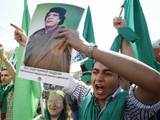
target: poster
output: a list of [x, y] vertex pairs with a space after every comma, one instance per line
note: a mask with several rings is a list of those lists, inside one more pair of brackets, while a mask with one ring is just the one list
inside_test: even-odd
[[[33, 80], [33, 79], [38, 81], [40, 76], [43, 80], [45, 78], [44, 76], [39, 74], [34, 74], [38, 71], [45, 70], [46, 72], [46, 76], [49, 75], [47, 71], [58, 71], [66, 73], [69, 73], [70, 69], [71, 60], [71, 56], [72, 50], [69, 45], [63, 45], [66, 39], [62, 38], [56, 38], [56, 37], [61, 29], [67, 28], [71, 28], [72, 29], [77, 30], [83, 14], [84, 13], [84, 9], [73, 5], [58, 3], [47, 3], [45, 4], [41, 4], [37, 5], [37, 7], [33, 15], [30, 25], [29, 30], [28, 41], [26, 47], [24, 61], [24, 66], [21, 67], [20, 73], [20, 77], [31, 80]], [[62, 47], [63, 48], [59, 49], [61, 45]], [[30, 76], [35, 76], [31, 78]]]

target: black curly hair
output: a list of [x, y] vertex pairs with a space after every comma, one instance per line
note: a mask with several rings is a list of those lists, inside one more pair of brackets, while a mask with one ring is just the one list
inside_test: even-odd
[[63, 24], [63, 23], [65, 19], [66, 9], [65, 9], [61, 7], [54, 7], [53, 9], [52, 7], [46, 15], [45, 17], [45, 21], [47, 17], [48, 17], [49, 13], [54, 12], [58, 13], [59, 15], [60, 20], [59, 25]]

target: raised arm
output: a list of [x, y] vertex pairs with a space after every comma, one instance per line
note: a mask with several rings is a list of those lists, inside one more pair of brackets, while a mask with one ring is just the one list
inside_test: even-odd
[[144, 89], [153, 93], [160, 96], [159, 88], [160, 84], [160, 74], [156, 71], [150, 67], [143, 63], [135, 59], [128, 56], [113, 52], [109, 51], [106, 52], [101, 50], [97, 48], [90, 49], [90, 47], [89, 46], [84, 44], [82, 40], [79, 39], [77, 32], [67, 29], [62, 30], [64, 31], [60, 31], [60, 33], [58, 37], [65, 36], [68, 43], [74, 48], [79, 51], [81, 51], [87, 55], [88, 57], [92, 52], [92, 57], [96, 60], [100, 62], [111, 69], [114, 72], [119, 74], [129, 81], [130, 81], [143, 88]]
[[26, 46], [27, 38], [27, 37], [24, 33], [22, 29], [13, 24], [10, 24], [11, 26], [15, 28], [14, 35], [15, 40], [16, 40], [19, 44], [20, 45], [24, 47]]
[[[126, 55], [131, 56], [132, 56], [132, 52], [133, 52], [131, 47], [129, 43], [126, 39], [123, 39], [122, 44], [121, 51], [120, 52]], [[115, 17], [113, 20], [113, 26], [117, 29], [125, 27], [125, 23], [124, 19], [123, 19], [120, 17]]]
[[[132, 57], [133, 53], [132, 55], [133, 52], [129, 42], [125, 39], [122, 40], [122, 45], [120, 51], [120, 53], [127, 55]], [[113, 26], [117, 29], [121, 28], [125, 26], [125, 22], [124, 19], [123, 19], [120, 17], [115, 17], [113, 20]], [[130, 86], [129, 80], [128, 82], [125, 78], [124, 79], [121, 75], [119, 79], [120, 79], [120, 84], [123, 89], [128, 90]]]

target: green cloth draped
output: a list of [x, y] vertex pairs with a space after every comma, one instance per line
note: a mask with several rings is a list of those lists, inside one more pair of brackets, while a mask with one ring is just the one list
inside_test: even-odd
[[111, 47], [111, 50], [118, 52], [119, 52], [119, 51], [122, 47], [122, 43], [123, 39], [127, 40], [128, 42], [132, 42], [133, 43], [139, 39], [139, 38], [133, 31], [133, 30], [127, 27], [122, 27], [124, 28], [119, 28], [118, 30], [118, 34], [113, 43]]
[[90, 7], [88, 7], [86, 16], [84, 26], [83, 32], [83, 36], [87, 42], [91, 43], [95, 43], [94, 31], [93, 27], [92, 18], [91, 14]]
[[6, 85], [0, 85], [0, 96], [1, 108], [0, 108], [2, 113], [6, 113], [7, 111], [7, 97], [5, 95], [5, 89]]
[[94, 61], [93, 59], [89, 58], [86, 59], [86, 60], [82, 62], [80, 66], [82, 71], [82, 73], [81, 80], [87, 84], [90, 84], [91, 80], [91, 71], [93, 67]]
[[156, 61], [155, 62], [156, 70], [160, 72], [160, 63]]
[[139, 37], [140, 39], [136, 41], [135, 40], [135, 44], [131, 44], [134, 52], [135, 58], [136, 58], [147, 64], [152, 67], [156, 69], [155, 62], [155, 58], [151, 42], [149, 34], [148, 29], [143, 11], [140, 4], [139, 0], [126, 0], [124, 5], [125, 13], [125, 19], [127, 26], [131, 28]]
[[96, 105], [94, 96], [90, 93], [88, 93], [88, 95], [84, 98], [85, 99], [81, 101], [79, 111], [79, 120], [122, 120], [123, 118], [123, 113], [125, 101], [127, 96], [128, 96], [128, 92], [124, 91], [122, 91], [118, 93], [117, 94], [113, 99], [111, 96], [108, 100], [108, 103], [101, 109]]
[[0, 85], [0, 101], [2, 106], [1, 107], [1, 111], [2, 113], [6, 113], [7, 111], [7, 97], [9, 92], [13, 91], [14, 85]]
[[[145, 18], [139, 0], [125, 0], [124, 7], [125, 13], [125, 18], [126, 26], [131, 30], [124, 30], [123, 33], [118, 30], [119, 35], [116, 37], [112, 45], [111, 50], [118, 51], [121, 49], [122, 45], [122, 39], [124, 38], [130, 43], [133, 50], [133, 57], [134, 57], [154, 68], [158, 70], [158, 65], [154, 62], [156, 61], [155, 58], [151, 42], [149, 35], [149, 34]], [[129, 36], [127, 35], [130, 34]], [[132, 33], [131, 31], [132, 29]], [[135, 38], [135, 42], [134, 40]], [[124, 37], [121, 37], [122, 36]]]
[[3, 98], [4, 92], [4, 91], [3, 87], [4, 89], [3, 85], [0, 85], [0, 101], [1, 103]]
[[[89, 6], [87, 9], [87, 12], [85, 20], [83, 32], [83, 36], [88, 43], [95, 43], [95, 39], [93, 26], [91, 13], [90, 8]], [[85, 74], [85, 72], [91, 72], [94, 61], [93, 59], [89, 58], [84, 62], [80, 64], [82, 65], [80, 66], [85, 66], [86, 69], [82, 70], [82, 73], [81, 80], [85, 82], [90, 81], [91, 81], [91, 74]]]

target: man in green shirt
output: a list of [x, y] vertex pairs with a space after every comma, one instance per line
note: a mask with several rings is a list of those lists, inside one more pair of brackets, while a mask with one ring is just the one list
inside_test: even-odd
[[[93, 46], [88, 45], [84, 44], [75, 31], [68, 29], [62, 29], [57, 37], [65, 36], [67, 44], [68, 43], [75, 49], [82, 52], [86, 55], [93, 58], [97, 61], [94, 65], [92, 72], [92, 89], [90, 89], [83, 84], [75, 80], [71, 80], [70, 86], [65, 86], [65, 92], [71, 93], [71, 95], [75, 96], [79, 102], [79, 116], [80, 120], [84, 119], [87, 120], [119, 120], [123, 119], [128, 120], [148, 120], [152, 118], [160, 109], [160, 95], [159, 91], [160, 81], [160, 74], [156, 71], [150, 67], [143, 63], [133, 58], [118, 53], [112, 52], [108, 52], [110, 51], [105, 52]], [[119, 85], [120, 80], [119, 77], [120, 76], [124, 77], [127, 81], [131, 82], [137, 86], [130, 89], [129, 93], [121, 89]]]
[[[65, 44], [69, 44], [75, 49], [82, 52], [87, 56], [94, 58], [97, 62], [94, 65], [92, 72], [92, 89], [80, 81], [73, 79], [67, 81], [64, 87], [64, 91], [72, 96], [77, 99], [78, 103], [79, 113], [79, 120], [119, 120], [123, 119], [128, 120], [148, 120], [154, 117], [160, 109], [160, 94], [159, 90], [160, 82], [160, 74], [156, 71], [150, 67], [143, 63], [130, 57], [118, 53], [112, 52], [105, 52], [93, 46], [87, 45], [83, 43], [76, 31], [65, 28], [59, 31], [58, 37], [64, 37], [66, 41], [65, 40]], [[120, 84], [120, 75], [128, 81], [136, 85], [137, 86], [129, 90], [129, 93], [121, 89]], [[58, 79], [55, 83], [58, 84]]]

